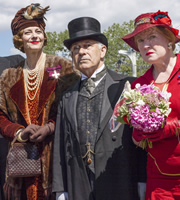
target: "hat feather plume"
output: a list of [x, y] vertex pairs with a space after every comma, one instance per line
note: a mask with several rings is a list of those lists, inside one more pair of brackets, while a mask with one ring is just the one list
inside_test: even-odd
[[39, 3], [34, 3], [36, 4], [31, 4], [23, 14], [24, 17], [29, 20], [35, 19], [42, 18], [46, 19], [44, 16], [45, 13], [50, 10], [49, 7], [50, 6], [47, 6], [44, 8], [41, 7]]

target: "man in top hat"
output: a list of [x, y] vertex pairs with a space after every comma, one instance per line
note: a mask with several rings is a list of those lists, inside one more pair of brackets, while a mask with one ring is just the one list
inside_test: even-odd
[[71, 52], [74, 67], [80, 71], [82, 75], [80, 80], [70, 89], [63, 95], [59, 103], [54, 144], [53, 173], [53, 192], [56, 192], [56, 196], [58, 200], [68, 199], [71, 200], [108, 200], [112, 199], [131, 200], [135, 200], [139, 199], [137, 189], [137, 149], [133, 143], [131, 138], [132, 134], [131, 128], [127, 125], [121, 125], [115, 132], [111, 132], [109, 125], [109, 121], [112, 115], [114, 107], [119, 98], [123, 90], [125, 83], [128, 79], [131, 83], [135, 78], [126, 78], [106, 68], [104, 61], [108, 46], [107, 37], [100, 32], [100, 24], [96, 19], [89, 17], [82, 17], [72, 20], [68, 25], [70, 39], [64, 40], [64, 44]]
[[[6, 159], [8, 151], [8, 141], [5, 139], [3, 137], [0, 132], [0, 200], [4, 200], [3, 187], [5, 180], [5, 175]], [[0, 57], [0, 75], [2, 74], [3, 70], [5, 70], [7, 68], [18, 65], [20, 62], [24, 60], [24, 58], [20, 55], [11, 55], [13, 56]]]

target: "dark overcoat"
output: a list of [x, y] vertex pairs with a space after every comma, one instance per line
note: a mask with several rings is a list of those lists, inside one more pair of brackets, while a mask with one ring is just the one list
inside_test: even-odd
[[[124, 78], [116, 73], [108, 70], [106, 77], [104, 95], [100, 120], [95, 146], [95, 194], [96, 200], [138, 200], [137, 185], [138, 178], [137, 171], [137, 149], [132, 141], [132, 129], [127, 125], [121, 125], [117, 131], [112, 133], [109, 128], [108, 124], [113, 112], [114, 107], [119, 97], [123, 90], [125, 83], [128, 79], [131, 83], [135, 78]], [[72, 89], [67, 91], [63, 96], [59, 104], [56, 125], [54, 149], [53, 190], [55, 192], [68, 192], [69, 200], [91, 200], [91, 191], [80, 149], [77, 123], [76, 110], [80, 80]]]

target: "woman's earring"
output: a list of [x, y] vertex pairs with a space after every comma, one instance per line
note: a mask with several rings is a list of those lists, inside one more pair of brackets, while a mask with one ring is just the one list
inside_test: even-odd
[[171, 49], [172, 47], [172, 43], [168, 43], [168, 48]]

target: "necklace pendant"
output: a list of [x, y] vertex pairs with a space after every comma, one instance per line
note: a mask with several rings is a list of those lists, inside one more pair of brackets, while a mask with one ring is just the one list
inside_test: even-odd
[[92, 163], [92, 159], [90, 158], [88, 158], [87, 163], [90, 164]]

